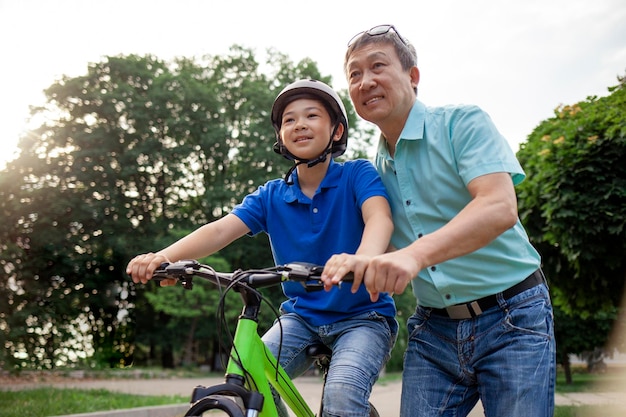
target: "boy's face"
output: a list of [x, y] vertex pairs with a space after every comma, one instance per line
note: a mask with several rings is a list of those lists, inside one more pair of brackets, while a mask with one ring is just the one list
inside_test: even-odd
[[[287, 105], [283, 113], [281, 120], [280, 136], [284, 145], [291, 154], [302, 160], [314, 159], [327, 149], [334, 126], [329, 114], [322, 103], [313, 99], [297, 99]], [[338, 140], [341, 136], [343, 124], [337, 131], [333, 140]]]

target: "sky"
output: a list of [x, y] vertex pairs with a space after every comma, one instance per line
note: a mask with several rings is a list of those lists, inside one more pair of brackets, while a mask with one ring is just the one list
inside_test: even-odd
[[347, 89], [343, 69], [343, 60], [347, 42], [357, 33], [379, 24], [392, 24], [415, 45], [421, 74], [418, 98], [428, 105], [457, 104], [476, 104], [485, 109], [515, 151], [540, 122], [554, 115], [554, 109], [563, 104], [573, 104], [593, 95], [606, 96], [610, 86], [617, 85], [617, 76], [626, 75], [626, 2], [622, 0], [379, 0], [298, 2], [291, 0], [99, 0], [0, 0], [0, 165], [16, 156], [18, 139], [28, 127], [29, 106], [44, 103], [43, 90], [65, 75], [73, 77], [86, 74], [89, 63], [99, 62], [112, 55], [151, 54], [161, 59], [226, 54], [231, 46], [237, 44], [254, 50], [259, 62], [268, 48], [274, 48], [295, 62], [308, 57], [317, 63], [322, 75], [332, 75], [334, 89]]

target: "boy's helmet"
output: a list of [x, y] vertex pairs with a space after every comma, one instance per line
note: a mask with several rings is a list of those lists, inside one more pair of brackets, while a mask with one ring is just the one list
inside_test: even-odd
[[[331, 141], [330, 152], [333, 158], [342, 155], [345, 151], [347, 146], [348, 130], [348, 124], [346, 111], [342, 101], [335, 91], [326, 84], [320, 81], [311, 79], [301, 79], [290, 84], [281, 91], [276, 98], [272, 107], [271, 116], [271, 120], [277, 136], [277, 141], [274, 146], [274, 150], [288, 159], [292, 160], [299, 159], [289, 153], [283, 144], [280, 135], [280, 131], [282, 115], [287, 105], [296, 99], [307, 98], [312, 98], [320, 100], [328, 111], [335, 124], [340, 123], [344, 125], [344, 131], [341, 137], [338, 141]], [[324, 159], [327, 154], [323, 154]]]

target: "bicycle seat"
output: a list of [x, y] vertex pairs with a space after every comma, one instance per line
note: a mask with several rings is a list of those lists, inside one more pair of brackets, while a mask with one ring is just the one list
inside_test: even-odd
[[321, 358], [326, 356], [328, 357], [332, 356], [332, 350], [327, 346], [321, 343], [317, 343], [310, 345], [307, 349], [307, 355], [314, 358]]

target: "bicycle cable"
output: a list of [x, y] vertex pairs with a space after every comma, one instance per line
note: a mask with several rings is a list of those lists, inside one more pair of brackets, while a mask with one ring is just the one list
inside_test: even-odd
[[[270, 268], [259, 270], [237, 270], [231, 276], [229, 284], [225, 287], [221, 284], [221, 279], [215, 279], [214, 282], [218, 289], [220, 296], [216, 312], [217, 335], [226, 335], [230, 346], [226, 345], [222, 337], [218, 337], [219, 347], [218, 352], [222, 363], [222, 367], [226, 369], [223, 352], [228, 351], [230, 357], [242, 371], [245, 380], [251, 389], [258, 390], [256, 383], [247, 369], [245, 369], [240, 359], [240, 355], [234, 342], [234, 336], [231, 331], [226, 317], [226, 300], [227, 294], [238, 286], [242, 285], [259, 297], [260, 301], [259, 307], [264, 304], [268, 306], [272, 312], [279, 326], [280, 330], [279, 348], [276, 357], [275, 375], [274, 380], [286, 382], [279, 374], [279, 366], [283, 339], [283, 330], [279, 311], [274, 307], [273, 303], [258, 290], [246, 284], [243, 280], [251, 274], [258, 273], [280, 273], [277, 268]], [[210, 273], [216, 277], [219, 275], [213, 268], [209, 267]]]
[[253, 386], [257, 389], [256, 384], [248, 371], [243, 365], [240, 359], [240, 355], [234, 342], [234, 337], [228, 326], [228, 322], [226, 318], [225, 309], [226, 295], [238, 285], [244, 285], [257, 296], [261, 301], [269, 306], [275, 316], [279, 318], [279, 313], [265, 296], [256, 289], [249, 286], [241, 282], [249, 275], [255, 273], [265, 273], [269, 271], [267, 270], [248, 270], [244, 271], [240, 270], [234, 272], [232, 276], [229, 284], [221, 295], [216, 313], [218, 326], [217, 333], [227, 335], [230, 346], [226, 346], [222, 338], [219, 339], [219, 350], [222, 361], [222, 365], [225, 369], [222, 353], [227, 351], [231, 352], [229, 356], [237, 365], [242, 371], [249, 386]]

